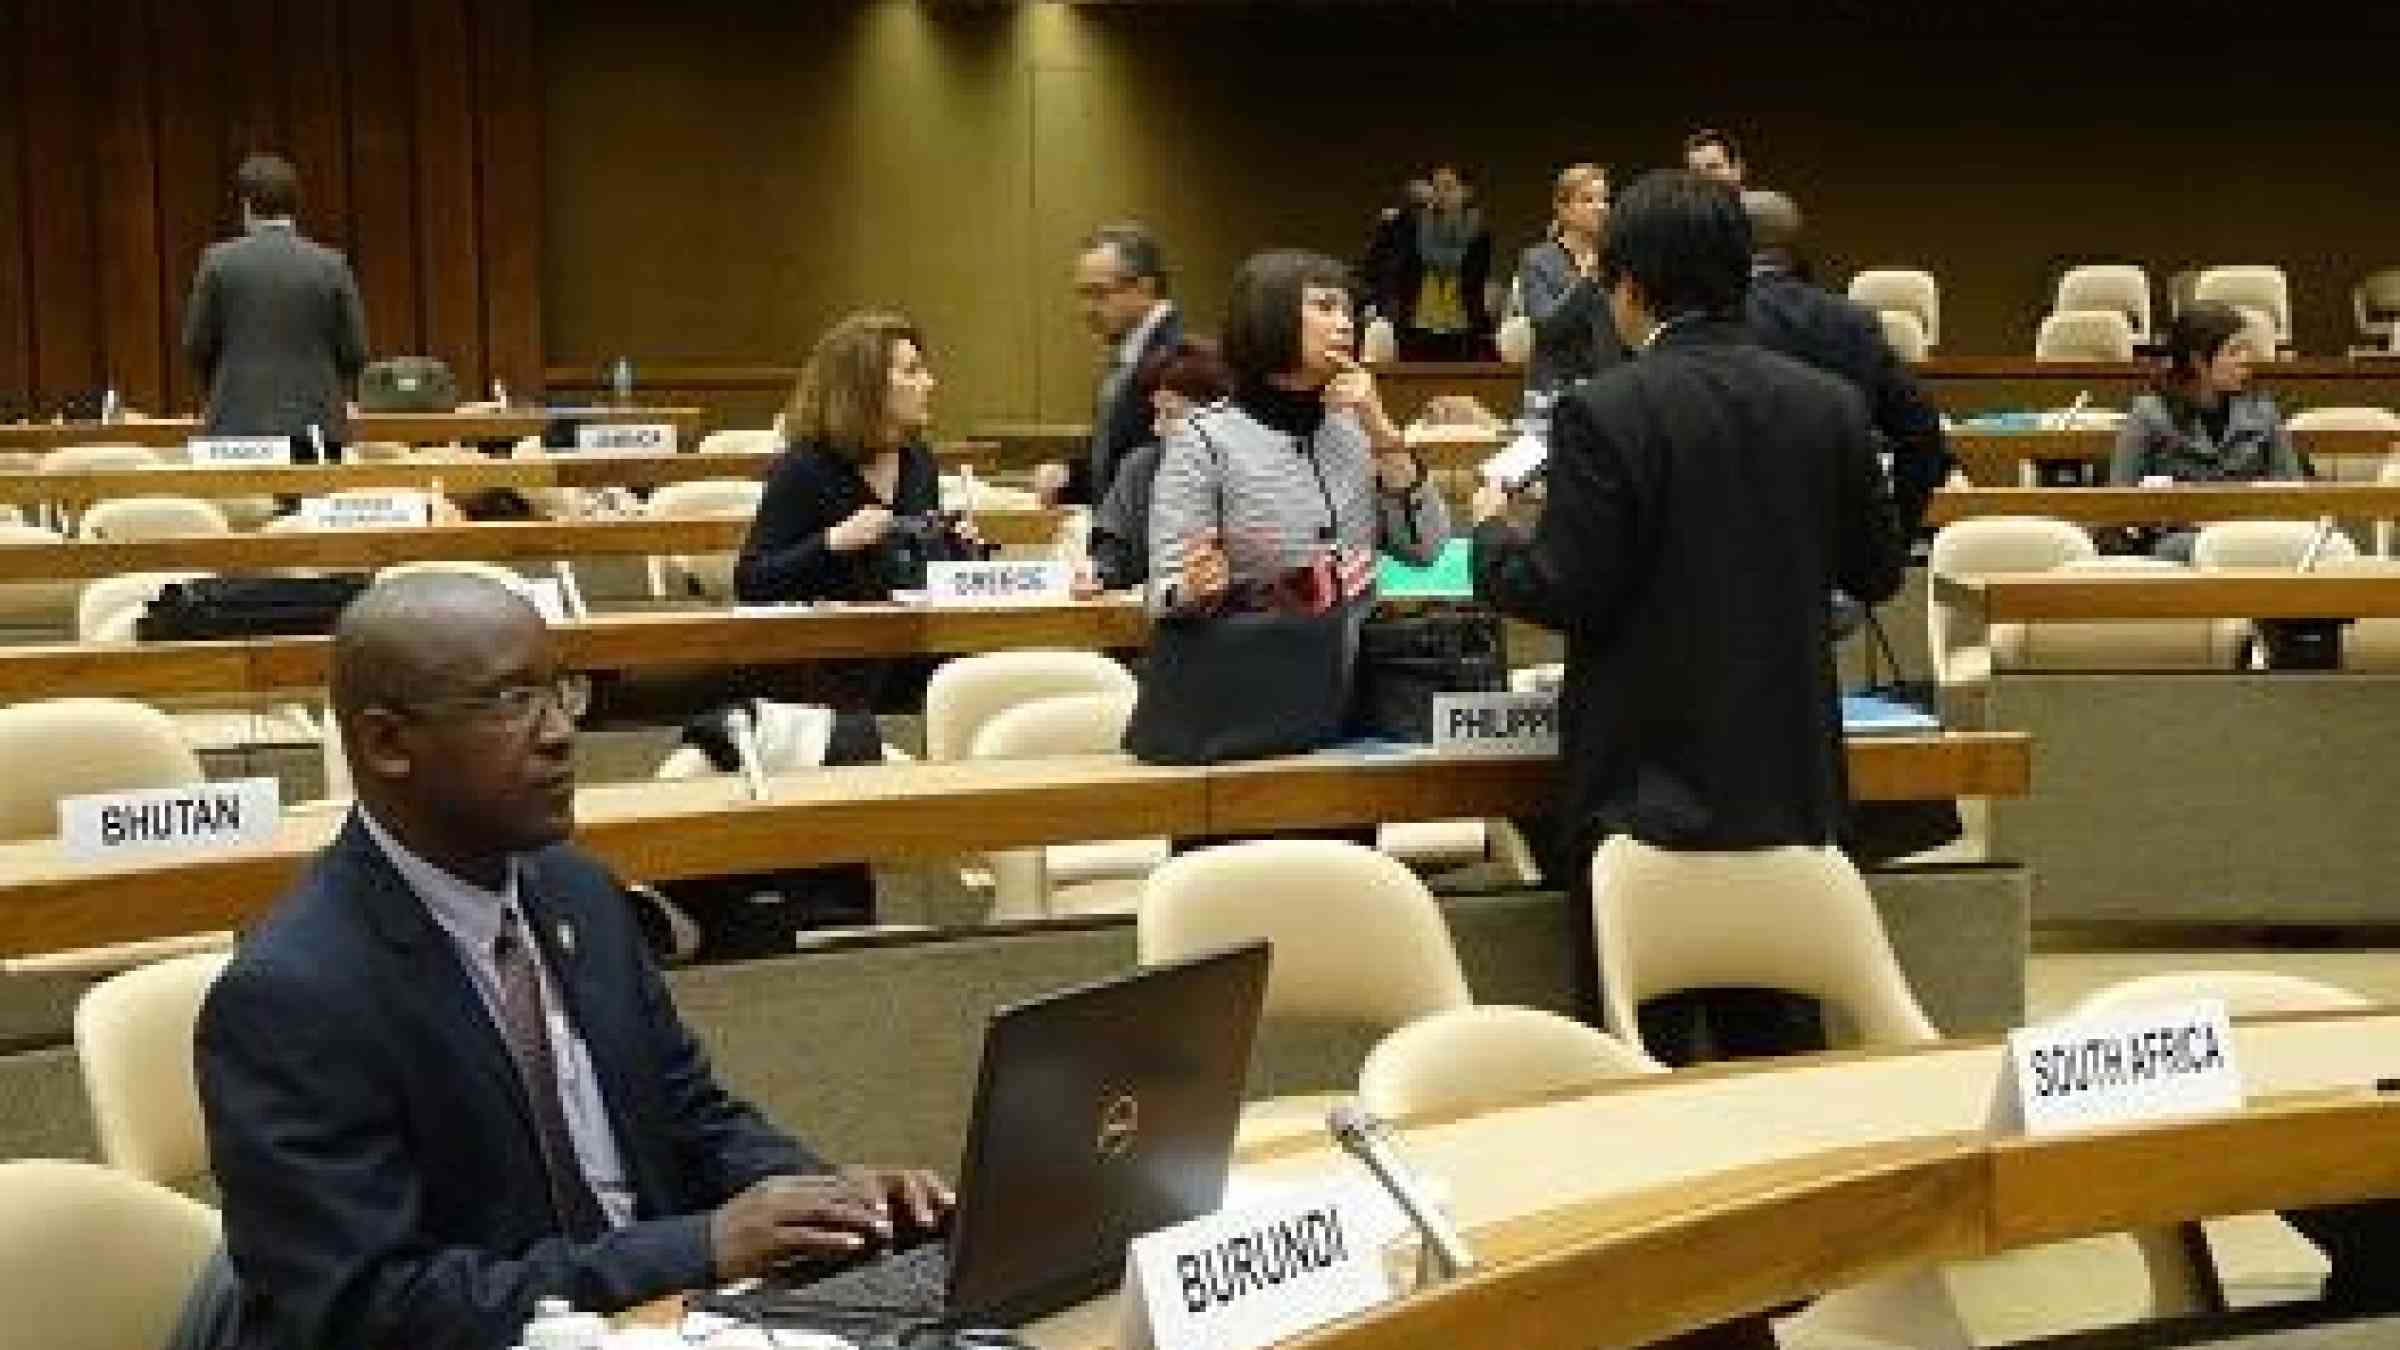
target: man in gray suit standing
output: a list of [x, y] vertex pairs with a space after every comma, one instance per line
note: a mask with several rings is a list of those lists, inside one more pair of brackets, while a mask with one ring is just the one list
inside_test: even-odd
[[298, 461], [316, 461], [309, 428], [317, 428], [331, 455], [346, 438], [347, 393], [365, 363], [365, 320], [355, 280], [343, 255], [300, 236], [294, 226], [300, 188], [294, 166], [276, 155], [252, 155], [236, 173], [245, 227], [244, 237], [211, 245], [201, 260], [185, 312], [184, 353], [209, 387], [206, 428], [211, 435], [289, 435]]

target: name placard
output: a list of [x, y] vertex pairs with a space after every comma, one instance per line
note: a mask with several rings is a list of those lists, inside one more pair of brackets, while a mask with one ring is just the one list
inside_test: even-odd
[[530, 579], [525, 583], [524, 592], [527, 599], [536, 609], [547, 624], [554, 626], [570, 623], [572, 617], [561, 581], [555, 579]]
[[1122, 1292], [1121, 1350], [1251, 1350], [1382, 1303], [1394, 1293], [1381, 1250], [1407, 1227], [1394, 1204], [1370, 1183], [1342, 1181], [1300, 1188], [1140, 1237], [1130, 1243]]
[[1560, 740], [1557, 693], [1474, 692], [1436, 694], [1433, 700], [1432, 745], [1437, 754], [1554, 756], [1559, 752]]
[[71, 797], [59, 800], [60, 837], [70, 858], [80, 862], [98, 862], [132, 853], [159, 854], [198, 852], [271, 842], [280, 815], [280, 781], [270, 776], [222, 782]]
[[1066, 602], [1070, 597], [1071, 568], [1059, 560], [1026, 560], [1022, 561], [930, 562], [927, 566], [927, 598], [933, 603], [972, 603], [1006, 600]]
[[676, 447], [676, 430], [670, 423], [583, 423], [576, 427], [576, 443], [579, 450], [594, 452], [634, 454], [674, 454]]
[[301, 508], [302, 518], [314, 529], [360, 528], [413, 528], [428, 525], [431, 513], [430, 500], [423, 492], [397, 490], [386, 493], [358, 493], [304, 499]]
[[187, 442], [187, 459], [196, 467], [247, 467], [287, 465], [293, 462], [292, 439], [288, 436], [259, 436], [255, 437], [196, 437]]
[[2011, 1066], [2025, 1133], [2036, 1136], [2101, 1126], [2238, 1109], [2244, 1100], [2226, 1007], [2221, 999], [2161, 1004], [2107, 1016], [2074, 1019], [2012, 1031], [2009, 1036]]

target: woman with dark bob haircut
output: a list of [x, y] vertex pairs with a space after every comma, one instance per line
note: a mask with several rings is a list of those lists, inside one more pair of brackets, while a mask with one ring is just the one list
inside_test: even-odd
[[[2251, 361], [2256, 358], [2242, 313], [2227, 304], [2204, 302], [2187, 306], [2169, 325], [2162, 344], [2165, 367], [2153, 391], [2137, 398], [2128, 411], [2111, 462], [2110, 483], [2117, 486], [2160, 486], [2181, 482], [2298, 480], [2306, 474], [2273, 400], [2248, 388]], [[2155, 555], [2189, 562], [2196, 530], [2172, 527], [2158, 534], [2150, 549]]]
[[1371, 592], [1378, 547], [1421, 563], [1433, 560], [1449, 535], [1446, 508], [1380, 403], [1372, 377], [1355, 362], [1347, 272], [1338, 262], [1311, 252], [1278, 249], [1253, 256], [1237, 272], [1222, 333], [1223, 357], [1234, 381], [1231, 399], [1196, 411], [1169, 432], [1164, 442], [1149, 516], [1152, 609], [1187, 614], [1276, 605], [1328, 608]]

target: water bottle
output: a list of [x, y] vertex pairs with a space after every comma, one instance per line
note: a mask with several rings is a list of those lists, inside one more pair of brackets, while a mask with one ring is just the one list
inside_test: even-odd
[[630, 405], [634, 377], [633, 366], [628, 356], [621, 355], [613, 362], [611, 370], [611, 385], [616, 402], [620, 405]]

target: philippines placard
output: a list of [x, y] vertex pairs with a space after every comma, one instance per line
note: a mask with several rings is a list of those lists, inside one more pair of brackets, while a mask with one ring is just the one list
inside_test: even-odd
[[1464, 755], [1556, 756], [1560, 743], [1557, 694], [1551, 693], [1492, 692], [1440, 693], [1433, 696], [1432, 745], [1437, 753]]

